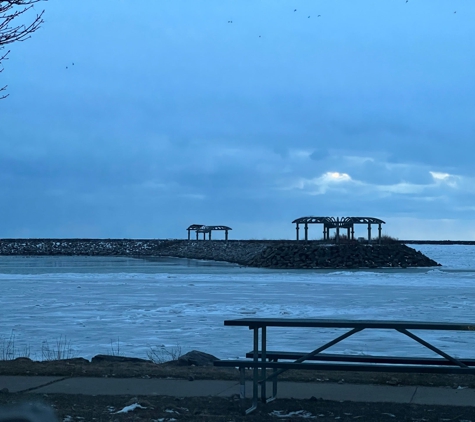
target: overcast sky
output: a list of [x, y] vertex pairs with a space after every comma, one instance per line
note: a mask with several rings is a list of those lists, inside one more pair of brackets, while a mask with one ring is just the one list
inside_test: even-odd
[[[0, 79], [0, 85], [8, 84], [9, 98], [0, 101], [0, 237], [181, 238], [190, 224], [227, 225], [233, 228], [229, 238], [295, 238], [293, 219], [304, 216], [372, 216], [387, 221], [382, 232], [403, 239], [475, 239], [475, 2], [471, 0], [122, 0], [51, 0], [35, 5], [36, 11], [45, 10], [45, 25], [26, 42], [13, 44]], [[321, 227], [311, 227], [310, 238], [321, 238]], [[366, 229], [360, 226], [356, 235], [364, 235]]]

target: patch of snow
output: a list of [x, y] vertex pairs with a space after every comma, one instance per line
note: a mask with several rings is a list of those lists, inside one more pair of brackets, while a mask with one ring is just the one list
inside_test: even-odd
[[146, 409], [147, 408], [142, 406], [138, 403], [135, 403], [128, 406], [126, 406], [122, 409], [116, 412], [114, 412], [114, 414], [125, 413], [127, 413], [134, 410], [138, 408], [142, 409]]
[[282, 411], [274, 410], [274, 411], [269, 414], [269, 415], [279, 417], [279, 418], [298, 417], [310, 419], [315, 419], [316, 417], [311, 414], [311, 413], [304, 410], [296, 411], [287, 413], [287, 414]]

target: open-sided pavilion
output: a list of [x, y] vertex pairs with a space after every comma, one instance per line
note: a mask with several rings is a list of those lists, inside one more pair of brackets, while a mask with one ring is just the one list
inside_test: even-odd
[[206, 234], [208, 234], [208, 239], [211, 240], [212, 236], [212, 231], [225, 231], [225, 240], [228, 241], [228, 232], [233, 229], [227, 226], [219, 225], [211, 226], [195, 224], [191, 224], [187, 229], [188, 233], [188, 240], [192, 239], [191, 238], [191, 231], [195, 231], [196, 235], [196, 240], [199, 240], [199, 234], [202, 233], [203, 235], [203, 240], [206, 240]]
[[296, 240], [300, 240], [299, 231], [302, 224], [304, 225], [304, 240], [308, 240], [308, 234], [309, 224], [323, 224], [323, 240], [330, 240], [330, 229], [336, 229], [335, 241], [339, 243], [340, 237], [340, 231], [346, 229], [347, 231], [347, 239], [355, 240], [354, 231], [354, 224], [367, 224], [367, 240], [372, 241], [371, 233], [373, 224], [378, 226], [378, 241], [381, 242], [382, 230], [382, 224], [386, 224], [383, 220], [371, 217], [322, 217], [308, 216], [295, 219], [292, 223], [296, 224]]

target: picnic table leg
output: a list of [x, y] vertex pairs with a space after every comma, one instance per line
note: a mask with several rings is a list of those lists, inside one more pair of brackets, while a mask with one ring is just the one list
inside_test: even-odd
[[258, 348], [259, 344], [258, 340], [259, 328], [258, 326], [253, 326], [253, 361], [254, 365], [253, 372], [253, 397], [252, 406], [246, 410], [246, 414], [249, 414], [257, 408], [258, 396], [258, 383], [259, 379], [258, 356]]
[[[269, 378], [272, 377], [272, 396], [267, 399], [266, 398], [266, 403], [269, 403], [275, 400], [277, 395], [277, 376], [273, 376], [273, 378], [271, 374], [271, 376], [267, 377], [262, 381], [265, 382], [266, 382], [268, 377]], [[269, 362], [278, 362], [278, 359], [269, 359]], [[273, 368], [273, 375], [276, 374], [277, 370], [277, 368]]]
[[267, 376], [265, 362], [266, 364], [266, 327], [264, 326], [262, 327], [261, 340], [261, 365], [262, 363], [261, 370], [261, 380], [264, 380], [261, 384], [261, 401], [265, 404], [267, 399], [266, 394], [266, 378]]
[[246, 368], [245, 367], [241, 367], [239, 368], [240, 372], [240, 399], [244, 399], [246, 398], [245, 383], [245, 372]]
[[[269, 401], [269, 402], [275, 399], [277, 395], [277, 375], [273, 377], [273, 393], [272, 397]], [[277, 370], [277, 368], [274, 368], [273, 371], [274, 374], [276, 374]], [[275, 359], [275, 362], [277, 362], [277, 359]]]

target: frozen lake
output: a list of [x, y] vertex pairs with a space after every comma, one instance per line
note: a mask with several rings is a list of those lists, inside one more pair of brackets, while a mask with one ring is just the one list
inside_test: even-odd
[[[475, 322], [475, 246], [415, 245], [413, 246], [444, 266], [432, 269], [379, 270], [354, 271], [298, 270], [287, 271], [245, 268], [232, 264], [175, 259], [147, 259], [84, 257], [0, 257], [1, 310], [0, 353], [10, 337], [14, 336], [16, 349], [20, 351], [28, 345], [31, 359], [41, 359], [42, 342], [47, 341], [51, 347], [61, 338], [70, 342], [74, 355], [89, 358], [97, 354], [108, 354], [119, 345], [121, 354], [145, 358], [150, 348], [164, 345], [170, 348], [179, 345], [184, 353], [195, 348], [222, 358], [242, 357], [252, 346], [252, 332], [245, 328], [222, 326], [225, 319], [255, 317], [389, 319], [426, 321]], [[360, 333], [329, 350], [369, 354], [409, 353], [413, 355], [430, 356], [430, 352], [398, 333], [382, 331]], [[269, 329], [269, 349], [311, 351], [342, 330]], [[418, 332], [417, 334], [449, 352], [468, 357], [475, 343], [475, 333]]]

